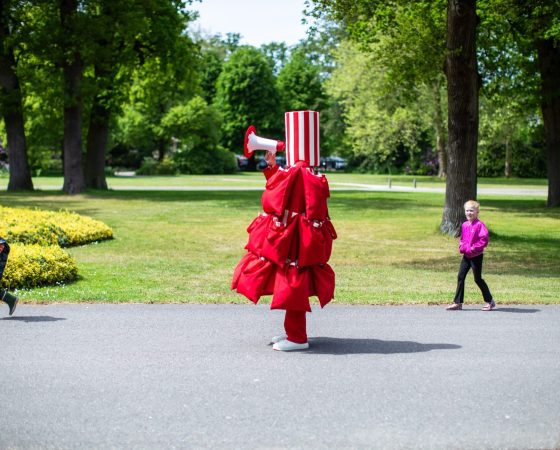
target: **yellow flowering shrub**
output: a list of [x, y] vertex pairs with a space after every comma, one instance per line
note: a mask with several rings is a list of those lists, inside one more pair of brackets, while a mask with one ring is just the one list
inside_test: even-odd
[[49, 246], [44, 246], [36, 244], [29, 245], [15, 244], [11, 244], [9, 258], [0, 284], [4, 287], [10, 289], [30, 288], [45, 285], [60, 284], [73, 281], [77, 279], [78, 269], [76, 262], [68, 253], [57, 245]]
[[0, 207], [0, 237], [4, 238], [9, 244], [11, 249], [0, 285], [9, 289], [30, 288], [45, 285], [59, 284], [73, 281], [77, 279], [78, 270], [76, 262], [62, 247], [80, 245], [113, 238], [113, 233], [110, 227], [100, 221], [68, 211], [51, 211], [35, 209]]
[[49, 245], [58, 245], [62, 247], [80, 245], [113, 238], [113, 233], [110, 227], [100, 221], [68, 211], [50, 211], [35, 209], [0, 207], [0, 236], [10, 243], [15, 243]]

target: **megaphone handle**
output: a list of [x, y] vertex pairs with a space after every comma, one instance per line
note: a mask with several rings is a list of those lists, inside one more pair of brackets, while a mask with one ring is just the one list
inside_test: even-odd
[[265, 155], [265, 160], [267, 163], [269, 167], [274, 167], [276, 164], [276, 151], [268, 150]]

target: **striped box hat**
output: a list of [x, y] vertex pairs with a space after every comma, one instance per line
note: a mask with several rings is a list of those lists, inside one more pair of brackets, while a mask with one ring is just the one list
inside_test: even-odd
[[319, 112], [313, 111], [294, 111], [285, 113], [285, 125], [286, 163], [288, 167], [299, 161], [306, 161], [311, 167], [320, 166], [319, 118]]

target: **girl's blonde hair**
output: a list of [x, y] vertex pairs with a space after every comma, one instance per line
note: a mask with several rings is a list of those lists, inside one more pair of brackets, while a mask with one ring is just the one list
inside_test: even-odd
[[468, 200], [464, 205], [464, 209], [471, 207], [477, 210], [478, 211], [480, 207], [480, 203], [474, 200]]

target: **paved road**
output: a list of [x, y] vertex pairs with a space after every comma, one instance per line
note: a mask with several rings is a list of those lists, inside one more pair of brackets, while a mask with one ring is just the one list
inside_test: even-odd
[[266, 340], [281, 329], [282, 311], [269, 311], [266, 306], [234, 305], [98, 305], [21, 305], [13, 318], [0, 318], [0, 449], [208, 448], [213, 449], [450, 449], [559, 449], [560, 445], [560, 306], [503, 306], [492, 312], [483, 312], [473, 305], [460, 312], [449, 312], [440, 307], [354, 307], [330, 305], [309, 315], [310, 351], [295, 353], [274, 352]]

